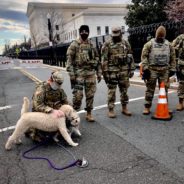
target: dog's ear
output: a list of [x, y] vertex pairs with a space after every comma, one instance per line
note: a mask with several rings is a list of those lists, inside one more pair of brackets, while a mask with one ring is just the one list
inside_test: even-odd
[[73, 108], [69, 108], [71, 107], [67, 108], [67, 110], [65, 112], [66, 116], [70, 118], [72, 116], [73, 112]]
[[64, 112], [67, 118], [68, 117], [70, 116], [70, 110], [68, 109], [67, 108]]

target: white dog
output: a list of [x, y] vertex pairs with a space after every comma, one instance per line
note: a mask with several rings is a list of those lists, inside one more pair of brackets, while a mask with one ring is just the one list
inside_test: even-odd
[[[6, 144], [5, 147], [6, 150], [10, 150], [12, 146], [13, 143], [20, 144], [21, 142], [21, 138], [24, 134], [29, 128], [34, 128], [48, 132], [50, 132], [59, 131], [68, 144], [72, 146], [76, 146], [79, 144], [74, 142], [73, 141], [67, 130], [66, 124], [65, 117], [58, 118], [54, 118], [51, 114], [41, 113], [43, 112], [28, 112], [29, 106], [30, 103], [28, 98], [24, 96], [21, 112], [21, 116], [19, 120], [17, 122], [15, 129], [13, 133], [8, 139]], [[67, 119], [71, 120], [71, 124], [74, 128], [75, 127], [73, 130], [78, 136], [82, 136], [79, 130], [80, 119], [76, 111], [69, 105], [62, 105], [61, 109], [64, 113]]]

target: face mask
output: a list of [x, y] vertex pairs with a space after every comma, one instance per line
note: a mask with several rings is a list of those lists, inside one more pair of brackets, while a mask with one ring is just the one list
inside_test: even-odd
[[159, 43], [163, 43], [164, 42], [164, 38], [156, 38], [156, 41]]
[[113, 42], [116, 43], [121, 41], [121, 37], [119, 36], [113, 36], [115, 37], [111, 37], [113, 38]]
[[56, 90], [60, 88], [61, 86], [59, 85], [55, 82], [51, 82], [50, 85], [53, 90]]
[[83, 34], [85, 33], [79, 35], [81, 36], [81, 37], [84, 42], [88, 37], [88, 34]]

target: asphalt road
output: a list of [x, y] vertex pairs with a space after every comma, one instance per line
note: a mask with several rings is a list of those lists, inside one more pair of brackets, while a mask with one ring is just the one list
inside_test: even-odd
[[[40, 160], [27, 160], [22, 157], [22, 153], [30, 148], [34, 145], [29, 139], [23, 137], [23, 144], [19, 146], [14, 146], [13, 150], [8, 152], [4, 150], [4, 145], [8, 137], [13, 131], [2, 128], [14, 126], [20, 115], [20, 111], [22, 102], [22, 97], [26, 96], [31, 98], [35, 86], [34, 82], [17, 69], [0, 70], [0, 159], [0, 172], [1, 176], [0, 183], [5, 184], [57, 184], [61, 183], [72, 184], [126, 184], [184, 184], [184, 127], [183, 112], [176, 112], [175, 108], [177, 101], [177, 94], [173, 89], [169, 95], [169, 106], [173, 111], [173, 120], [164, 122], [152, 120], [150, 116], [142, 116], [145, 88], [142, 86], [131, 85], [129, 92], [130, 102], [128, 107], [133, 113], [133, 117], [126, 117], [120, 113], [119, 94], [117, 90], [116, 119], [108, 119], [107, 114], [106, 101], [107, 89], [103, 80], [98, 85], [94, 105], [95, 109], [93, 113], [97, 121], [93, 124], [85, 121], [85, 113], [80, 112], [81, 122], [81, 129], [82, 137], [79, 141], [79, 146], [74, 148], [67, 146], [66, 148], [74, 154], [78, 158], [86, 157], [90, 165], [86, 168], [79, 168], [75, 167], [62, 171], [57, 171], [49, 167], [46, 161]], [[52, 160], [57, 167], [61, 167], [71, 162], [72, 158], [62, 149], [54, 144], [50, 144], [41, 147], [29, 154], [36, 156], [45, 156]], [[41, 68], [25, 68], [24, 70], [30, 73], [40, 80], [46, 80], [50, 75], [52, 69], [43, 67]], [[63, 86], [68, 96], [69, 100], [73, 100], [68, 75], [64, 70], [63, 72], [65, 80]], [[152, 113], [157, 103], [157, 96], [153, 101]], [[86, 106], [83, 102], [82, 109]]]

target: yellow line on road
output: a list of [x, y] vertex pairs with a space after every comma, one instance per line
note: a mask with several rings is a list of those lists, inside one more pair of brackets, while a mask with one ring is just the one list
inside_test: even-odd
[[29, 78], [35, 82], [38, 83], [43, 82], [41, 80], [35, 77], [35, 76], [28, 72], [23, 69], [17, 69]]

